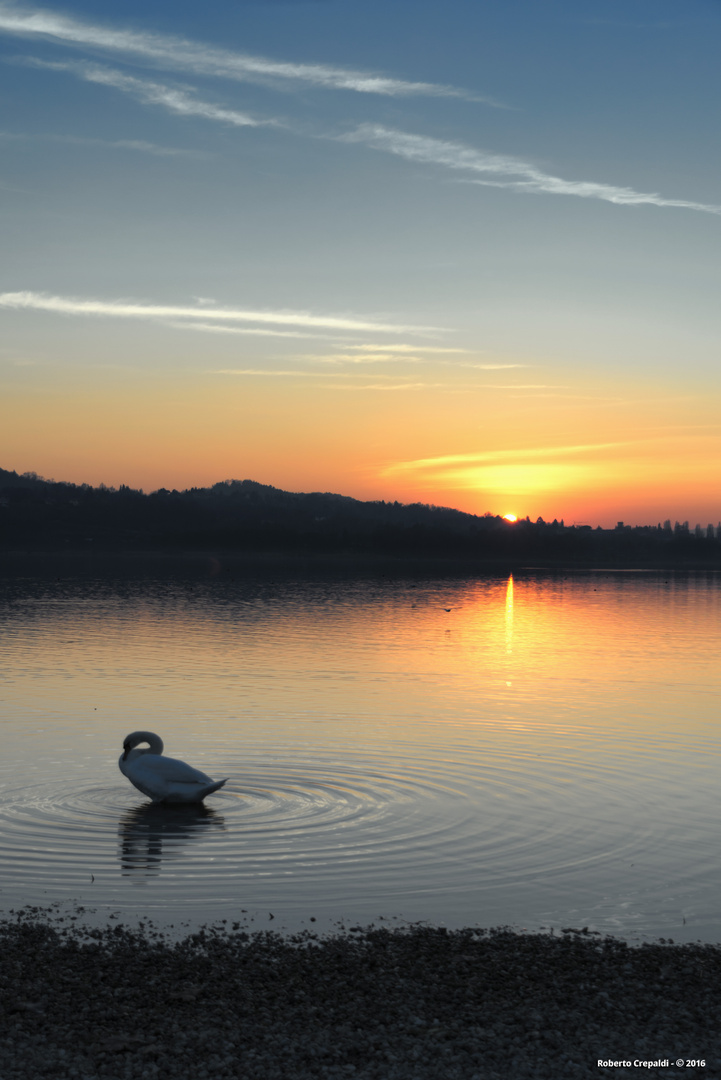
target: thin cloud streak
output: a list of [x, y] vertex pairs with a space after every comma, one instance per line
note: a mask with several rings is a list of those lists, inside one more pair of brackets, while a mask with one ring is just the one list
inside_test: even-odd
[[344, 353], [320, 355], [310, 355], [300, 358], [329, 365], [344, 364], [364, 365], [381, 363], [414, 364], [429, 362], [420, 357], [404, 353], [400, 354], [385, 352], [373, 352], [363, 355], [348, 354]]
[[[487, 389], [479, 384], [467, 384], [459, 385], [445, 382], [407, 381], [398, 381], [398, 376], [390, 375], [375, 375], [376, 380], [387, 380], [370, 383], [356, 383], [352, 380], [366, 377], [366, 372], [336, 372], [283, 369], [248, 368], [225, 368], [212, 370], [206, 374], [215, 375], [261, 377], [302, 378], [319, 380], [321, 389], [346, 390], [354, 391], [367, 390], [439, 390], [453, 392], [461, 391], [465, 392]], [[338, 380], [328, 383], [329, 379]]]
[[[276, 369], [269, 369], [243, 368], [239, 369], [229, 368], [212, 370], [207, 374], [216, 375], [243, 376], [270, 377], [290, 377], [313, 378], [328, 378], [327, 372], [313, 372], [289, 369], [284, 370]], [[341, 377], [340, 374], [336, 377]]]
[[304, 339], [316, 339], [325, 335], [317, 333], [310, 333], [241, 327], [217, 326], [212, 324], [170, 321], [164, 321], [163, 325], [176, 329], [185, 331], [190, 330], [216, 334], [272, 337], [277, 338]]
[[[443, 365], [476, 370], [493, 371], [526, 368], [531, 365], [517, 363], [483, 362], [462, 361], [455, 358], [457, 354], [466, 355], [473, 350], [455, 347], [443, 347], [403, 344], [357, 344], [345, 346], [354, 352], [333, 354], [324, 356], [318, 355], [308, 358], [327, 363], [366, 363], [389, 362], [435, 363]], [[454, 359], [443, 359], [448, 354], [453, 355]]]
[[397, 472], [420, 471], [431, 469], [442, 469], [456, 465], [485, 463], [503, 461], [523, 461], [529, 458], [552, 458], [578, 455], [644, 444], [655, 440], [627, 440], [565, 446], [513, 449], [457, 454], [399, 462], [386, 466], [385, 473], [389, 474]]
[[469, 369], [488, 371], [518, 369], [528, 368], [531, 365], [516, 363], [483, 363], [459, 362], [457, 366]]
[[[445, 383], [412, 382], [405, 382], [401, 383], [378, 383], [355, 385], [342, 384], [334, 387], [328, 386], [325, 388], [330, 388], [347, 391], [363, 391], [367, 390], [382, 391], [415, 390], [442, 390], [446, 391], [458, 389]], [[463, 389], [470, 390], [477, 389], [477, 387], [470, 386]]]
[[347, 330], [400, 333], [417, 332], [434, 328], [392, 324], [332, 316], [316, 315], [306, 312], [276, 312], [221, 308], [211, 309], [206, 306], [199, 308], [154, 304], [148, 304], [54, 296], [28, 291], [0, 293], [0, 307], [18, 310], [38, 310], [64, 315], [112, 317], [168, 320], [173, 319], [206, 320], [210, 317], [217, 320], [312, 327]]
[[[435, 357], [428, 357], [406, 353], [376, 352], [361, 355], [345, 354], [315, 355], [304, 358], [327, 364], [354, 364], [358, 365], [384, 363], [409, 364], [433, 364], [448, 367], [485, 371], [497, 371], [523, 368], [529, 366], [518, 364], [484, 364], [464, 363], [453, 360], [440, 360]], [[531, 389], [548, 388], [548, 384], [520, 384], [509, 386], [504, 385], [496, 388], [509, 389]], [[563, 389], [567, 387], [554, 385], [553, 389]]]
[[721, 206], [690, 201], [665, 198], [656, 193], [642, 193], [629, 188], [588, 181], [572, 181], [544, 173], [533, 164], [511, 157], [480, 150], [461, 144], [387, 128], [380, 125], [368, 123], [359, 126], [355, 131], [338, 137], [340, 141], [359, 143], [412, 161], [438, 165], [453, 170], [497, 175], [500, 179], [467, 180], [468, 183], [511, 189], [526, 194], [555, 194], [597, 199], [621, 205], [636, 205], [647, 204], [663, 207], [674, 207], [721, 215]]
[[[310, 371], [287, 369], [239, 368], [214, 369], [208, 374], [217, 375], [263, 377], [304, 378], [322, 380], [327, 380], [331, 378], [337, 380], [350, 380], [366, 377], [365, 373], [357, 372], [342, 372]], [[395, 389], [446, 389], [448, 385], [443, 383], [409, 382], [384, 382], [372, 384], [330, 383], [326, 381], [322, 388], [329, 389], [344, 389], [357, 390], [374, 389], [378, 390]], [[375, 378], [391, 380], [395, 377], [380, 375]]]
[[28, 58], [27, 62], [34, 66], [52, 70], [67, 71], [88, 82], [109, 86], [131, 95], [142, 103], [164, 107], [171, 112], [184, 116], [200, 117], [208, 120], [226, 123], [239, 127], [257, 127], [277, 124], [276, 120], [261, 120], [235, 110], [224, 108], [193, 96], [189, 88], [175, 87], [125, 74], [114, 69], [86, 62], [66, 63], [49, 62]]
[[419, 345], [401, 344], [360, 344], [356, 345], [348, 345], [350, 349], [372, 352], [393, 352], [397, 353], [410, 352], [437, 353], [467, 353], [471, 350], [455, 347], [440, 347]]
[[455, 87], [422, 82], [412, 82], [372, 73], [321, 64], [286, 63], [202, 44], [178, 37], [97, 25], [41, 9], [29, 10], [0, 2], [0, 31], [27, 38], [48, 38], [75, 47], [89, 46], [127, 55], [144, 57], [163, 67], [233, 80], [269, 84], [292, 91], [298, 83], [320, 88], [396, 97], [425, 96], [461, 98], [501, 108], [506, 107], [490, 98], [479, 96]]
[[98, 138], [50, 133], [38, 133], [34, 134], [0, 131], [0, 140], [27, 142], [45, 141], [66, 144], [92, 147], [96, 146], [111, 149], [129, 150], [163, 156], [206, 157], [205, 153], [197, 151], [164, 146], [148, 142], [144, 140], [108, 140]]

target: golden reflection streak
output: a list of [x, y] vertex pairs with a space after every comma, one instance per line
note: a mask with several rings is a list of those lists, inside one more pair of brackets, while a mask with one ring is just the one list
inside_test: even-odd
[[514, 585], [513, 576], [511, 573], [507, 582], [505, 604], [505, 629], [506, 653], [511, 654], [513, 650], [514, 608]]

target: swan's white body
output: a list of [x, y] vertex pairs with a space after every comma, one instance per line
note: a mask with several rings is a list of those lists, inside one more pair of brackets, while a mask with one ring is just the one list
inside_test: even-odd
[[[118, 763], [121, 771], [133, 785], [155, 803], [198, 803], [225, 784], [226, 780], [215, 782], [205, 774], [182, 761], [163, 756], [163, 742], [157, 734], [145, 731], [137, 731], [124, 738], [123, 751]], [[149, 748], [137, 749], [138, 744], [146, 742]]]

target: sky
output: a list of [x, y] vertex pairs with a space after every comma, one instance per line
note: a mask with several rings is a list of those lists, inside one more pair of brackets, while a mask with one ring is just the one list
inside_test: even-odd
[[721, 521], [721, 142], [720, 0], [309, 0], [153, 0], [45, 6], [0, 0], [0, 467], [78, 483], [185, 489], [237, 477], [296, 491], [322, 491], [593, 525]]

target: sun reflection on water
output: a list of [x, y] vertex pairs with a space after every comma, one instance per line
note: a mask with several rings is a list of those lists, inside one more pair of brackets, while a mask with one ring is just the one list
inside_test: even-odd
[[513, 575], [511, 574], [508, 579], [506, 590], [505, 607], [505, 633], [506, 653], [510, 655], [513, 651], [513, 635], [514, 613], [514, 586]]

